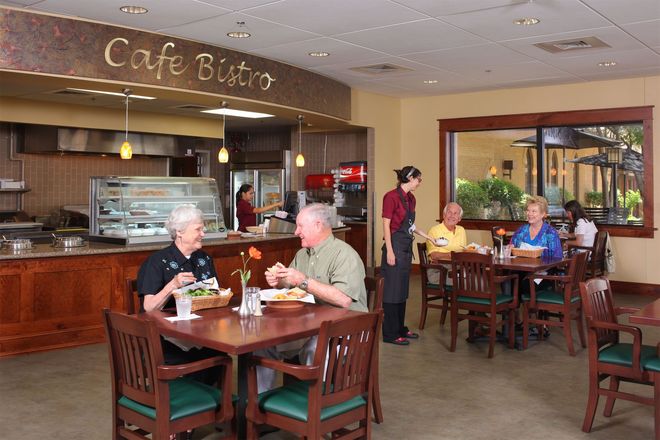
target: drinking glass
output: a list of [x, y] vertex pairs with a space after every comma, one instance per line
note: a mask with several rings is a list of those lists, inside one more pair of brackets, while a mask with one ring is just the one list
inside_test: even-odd
[[502, 251], [504, 254], [504, 258], [510, 258], [511, 256], [511, 251], [512, 247], [509, 245], [505, 246], [502, 247], [503, 251]]
[[191, 313], [192, 299], [190, 295], [185, 294], [181, 294], [178, 298], [175, 299], [176, 305], [177, 317], [184, 319], [189, 318]]

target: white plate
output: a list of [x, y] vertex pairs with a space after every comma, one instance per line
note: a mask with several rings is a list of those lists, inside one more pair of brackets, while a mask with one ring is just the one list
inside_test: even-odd
[[152, 236], [156, 234], [156, 231], [153, 229], [143, 229], [143, 235], [146, 236]]

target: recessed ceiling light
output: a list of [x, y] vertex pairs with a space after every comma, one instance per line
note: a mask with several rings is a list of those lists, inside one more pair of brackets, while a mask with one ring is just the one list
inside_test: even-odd
[[434, 84], [438, 83], [438, 80], [424, 80], [423, 83], [426, 84]]
[[219, 108], [217, 109], [203, 110], [202, 113], [218, 114], [221, 115], [232, 116], [246, 118], [252, 118], [252, 119], [273, 117], [274, 115], [263, 113], [254, 112], [225, 108]]
[[148, 9], [145, 8], [140, 6], [134, 6], [126, 5], [128, 6], [123, 6], [119, 8], [122, 12], [130, 14], [144, 14], [148, 12]]
[[534, 25], [540, 23], [540, 21], [538, 18], [530, 17], [522, 17], [524, 18], [519, 18], [514, 20], [513, 23], [517, 25], [521, 25], [526, 26]]
[[601, 67], [612, 67], [617, 65], [617, 62], [615, 61], [604, 61], [606, 62], [602, 62], [598, 63], [598, 66]]
[[238, 22], [236, 22], [237, 28], [234, 30], [227, 33], [227, 37], [228, 36], [232, 38], [249, 38], [251, 35], [248, 31], [246, 24], [242, 21]]
[[[70, 90], [74, 91], [85, 92], [93, 94], [99, 94], [124, 97], [127, 96], [123, 93], [97, 90], [90, 89], [72, 88], [66, 88], [66, 90]], [[156, 99], [155, 97], [140, 95], [131, 94], [129, 98], [134, 99], [153, 100]]]
[[326, 57], [330, 55], [328, 52], [320, 51], [316, 51], [308, 53], [309, 56], [316, 57]]

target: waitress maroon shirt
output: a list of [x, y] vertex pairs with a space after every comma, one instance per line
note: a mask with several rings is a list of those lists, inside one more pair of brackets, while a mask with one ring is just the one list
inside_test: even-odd
[[236, 216], [238, 220], [239, 224], [239, 231], [243, 232], [247, 232], [246, 227], [251, 226], [256, 226], [256, 214], [254, 214], [254, 208], [248, 201], [241, 199], [237, 205]]
[[[383, 202], [382, 217], [390, 219], [390, 230], [392, 234], [398, 230], [406, 217], [406, 208], [402, 201], [397, 188], [386, 193], [383, 198]], [[407, 194], [401, 190], [404, 198], [407, 198], [410, 212], [415, 212], [416, 199], [410, 190]]]

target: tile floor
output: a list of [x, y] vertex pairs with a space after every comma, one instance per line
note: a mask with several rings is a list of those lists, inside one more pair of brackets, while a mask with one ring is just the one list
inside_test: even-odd
[[[545, 342], [531, 344], [527, 351], [510, 350], [498, 343], [494, 359], [486, 359], [487, 343], [466, 344], [467, 324], [462, 323], [456, 353], [448, 352], [449, 326], [439, 327], [439, 311], [431, 311], [420, 339], [405, 347], [383, 344], [381, 350], [381, 385], [385, 422], [373, 427], [373, 439], [453, 439], [451, 440], [534, 439], [645, 440], [653, 438], [653, 408], [618, 400], [610, 420], [602, 416], [602, 401], [591, 434], [582, 433], [580, 429], [584, 413], [587, 391], [586, 375], [587, 365], [586, 350], [580, 350], [575, 358], [568, 356], [562, 335], [554, 334]], [[0, 359], [0, 438], [28, 440], [37, 439], [60, 440], [111, 439], [110, 385], [106, 346], [98, 344], [75, 348]], [[408, 303], [408, 324], [415, 331], [419, 320], [419, 278], [414, 276], [411, 282], [411, 298]], [[617, 305], [643, 305], [654, 298], [628, 295], [617, 297]], [[643, 328], [645, 344], [655, 344], [660, 338], [660, 329]], [[195, 440], [213, 440], [220, 436], [211, 429], [195, 432]], [[273, 433], [263, 438], [274, 440], [294, 438], [285, 433]], [[622, 383], [622, 388], [640, 390], [639, 386]]]

